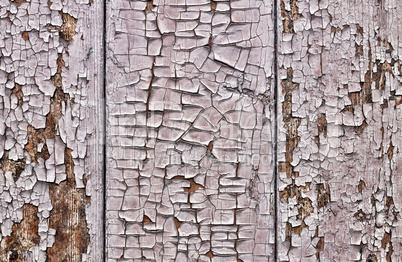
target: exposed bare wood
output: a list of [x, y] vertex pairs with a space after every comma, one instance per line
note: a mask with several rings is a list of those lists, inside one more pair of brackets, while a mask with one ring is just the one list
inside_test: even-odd
[[102, 148], [101, 141], [103, 125], [102, 120], [102, 51], [102, 27], [103, 3], [99, 2], [94, 4], [84, 1], [16, 1], [0, 0], [0, 223], [1, 227], [0, 236], [1, 245], [0, 261], [99, 261], [103, 258], [102, 233]]

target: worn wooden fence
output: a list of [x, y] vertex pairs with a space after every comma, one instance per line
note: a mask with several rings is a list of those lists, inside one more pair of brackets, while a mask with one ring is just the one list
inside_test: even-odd
[[0, 261], [180, 261], [235, 261], [402, 261], [402, 254], [402, 72], [400, 60], [402, 56], [402, 2], [397, 0], [151, 0], [80, 0], [0, 0]]

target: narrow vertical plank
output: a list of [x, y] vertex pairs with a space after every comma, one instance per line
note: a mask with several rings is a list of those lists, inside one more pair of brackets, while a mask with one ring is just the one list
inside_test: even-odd
[[402, 2], [392, 0], [336, 1], [318, 0], [280, 0], [278, 10], [279, 55], [278, 59], [279, 77], [279, 89], [278, 112], [279, 117], [278, 158], [279, 212], [278, 253], [279, 261], [401, 261], [401, 255], [401, 145], [401, 98], [402, 93], [401, 76], [401, 26]]
[[103, 201], [102, 186], [102, 106], [103, 72], [102, 63], [103, 5], [102, 1], [76, 1], [0, 0], [0, 225], [0, 261], [102, 261], [102, 253], [102, 205]]
[[108, 261], [274, 261], [274, 170], [273, 159], [274, 113], [273, 89], [274, 33], [273, 2], [256, 0], [246, 1], [137, 1], [117, 0], [108, 2], [107, 9], [107, 203], [106, 211]]

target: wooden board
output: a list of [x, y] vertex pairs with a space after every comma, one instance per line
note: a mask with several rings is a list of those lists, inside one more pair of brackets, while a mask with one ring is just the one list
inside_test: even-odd
[[107, 9], [107, 191], [106, 199], [107, 249], [109, 261], [274, 261], [274, 163], [273, 159], [274, 115], [274, 79], [273, 74], [274, 38], [273, 6], [271, 1], [144, 1], [109, 1]]
[[400, 40], [401, 31], [400, 20], [402, 4], [398, 1], [379, 0], [347, 1], [288, 0], [279, 2], [278, 13], [279, 54], [278, 58], [279, 80], [278, 116], [279, 114], [278, 159], [279, 174], [278, 179], [278, 261], [401, 261], [401, 167], [401, 97], [402, 91], [400, 58], [402, 54]]
[[102, 113], [103, 75], [102, 60], [103, 4], [85, 1], [30, 1], [18, 0], [14, 1], [0, 0], [0, 225], [0, 261], [101, 261], [103, 256], [102, 218], [103, 214], [102, 165], [102, 136], [103, 132]]

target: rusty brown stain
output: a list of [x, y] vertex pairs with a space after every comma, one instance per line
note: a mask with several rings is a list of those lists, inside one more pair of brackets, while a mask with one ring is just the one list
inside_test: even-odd
[[310, 183], [306, 183], [306, 186], [298, 186], [296, 185], [294, 180], [292, 180], [292, 184], [290, 184], [287, 186], [286, 186], [284, 190], [279, 192], [279, 197], [285, 199], [286, 202], [288, 202], [288, 199], [291, 198], [295, 197], [297, 198], [301, 198], [302, 192], [306, 192], [310, 190]]
[[48, 261], [81, 261], [81, 255], [87, 252], [87, 248], [90, 241], [85, 211], [85, 207], [89, 202], [89, 197], [86, 196], [85, 189], [80, 188], [76, 188], [74, 172], [74, 164], [71, 154], [72, 150], [66, 147], [64, 156], [67, 179], [58, 185], [53, 183], [49, 183], [49, 194], [53, 208], [50, 213], [49, 222], [49, 228], [56, 229], [55, 242], [52, 247], [47, 249], [47, 253]]
[[[288, 67], [287, 72], [287, 78], [281, 82], [282, 90], [283, 95], [284, 93], [284, 101], [282, 104], [282, 110], [284, 126], [286, 130], [286, 151], [285, 156], [286, 162], [285, 167], [287, 177], [297, 177], [290, 163], [293, 161], [293, 152], [297, 145], [300, 140], [300, 137], [297, 130], [301, 123], [301, 119], [296, 117], [292, 116], [292, 91], [299, 88], [299, 84], [293, 82], [293, 69]], [[280, 164], [282, 167], [283, 165], [281, 162]]]
[[[389, 73], [393, 75], [392, 67], [395, 62], [393, 62], [390, 64], [386, 61], [382, 64], [378, 59], [373, 63], [370, 41], [368, 45], [369, 50], [368, 55], [370, 63], [368, 71], [365, 74], [364, 81], [365, 82], [361, 83], [362, 88], [361, 93], [361, 98], [362, 104], [368, 103], [372, 103], [372, 93], [371, 89], [373, 82], [376, 89], [382, 90], [385, 88], [386, 78], [385, 73]], [[375, 67], [378, 69], [374, 72]]]
[[316, 257], [320, 262], [320, 251], [321, 253], [324, 249], [324, 237], [320, 237], [320, 238], [315, 247], [316, 251]]
[[22, 33], [22, 37], [25, 41], [29, 40], [29, 35], [27, 31], [25, 31]]
[[382, 240], [381, 245], [382, 249], [386, 250], [386, 249], [388, 245], [388, 251], [386, 255], [386, 261], [388, 262], [392, 261], [391, 256], [392, 258], [393, 248], [391, 240], [392, 236], [392, 232], [390, 231], [389, 233], [385, 232]]
[[391, 233], [389, 233], [385, 232], [381, 243], [381, 247], [384, 249], [386, 249], [386, 248], [388, 244], [389, 242], [390, 244], [391, 238]]
[[364, 120], [362, 124], [359, 126], [355, 126], [354, 129], [355, 133], [359, 135], [361, 135], [366, 127], [367, 127], [367, 122]]
[[212, 13], [213, 12], [215, 12], [217, 7], [217, 2], [211, 0], [210, 5]]
[[213, 141], [210, 141], [207, 147], [207, 152], [211, 153], [213, 149]]
[[60, 34], [61, 37], [65, 40], [71, 43], [72, 41], [73, 43], [73, 36], [77, 34], [75, 30], [76, 30], [77, 19], [66, 13], [61, 13], [63, 23], [59, 30]]
[[206, 255], [207, 257], [212, 258], [214, 256], [212, 251], [211, 250], [207, 252]]
[[381, 109], [384, 109], [389, 107], [388, 100], [387, 99], [383, 99], [383, 103], [381, 104], [380, 105]]
[[348, 96], [352, 104], [352, 106], [360, 106], [362, 105], [360, 96], [360, 92], [350, 92], [349, 91]]
[[297, 5], [297, 0], [290, 0], [291, 11], [287, 11], [285, 8], [285, 4], [284, 0], [281, 0], [280, 2], [281, 14], [282, 18], [283, 16], [283, 32], [286, 33], [295, 33], [293, 26], [293, 22], [301, 17]]
[[147, 215], [143, 215], [143, 221], [141, 222], [146, 223], [152, 223], [152, 221]]
[[326, 205], [330, 200], [330, 188], [328, 184], [324, 187], [324, 184], [318, 184], [316, 185], [317, 201], [317, 209], [319, 209], [326, 206]]
[[[64, 66], [64, 62], [60, 53], [58, 56], [57, 63], [58, 67], [55, 75], [51, 77], [52, 82], [56, 87], [55, 93], [51, 99], [50, 111], [46, 117], [46, 127], [41, 129], [36, 129], [31, 126], [28, 126], [28, 142], [25, 147], [30, 155], [33, 162], [37, 161], [38, 158], [42, 158], [46, 161], [49, 157], [49, 154], [46, 143], [46, 139], [56, 139], [56, 127], [60, 118], [62, 117], [62, 111], [63, 103], [69, 102], [69, 95], [65, 93], [62, 88], [62, 78], [61, 80], [62, 67]], [[44, 145], [41, 152], [37, 151], [37, 146], [41, 143], [45, 144]]]
[[15, 87], [11, 90], [11, 94], [13, 94], [17, 97], [18, 101], [18, 105], [21, 106], [23, 101], [23, 95], [24, 95], [22, 90], [22, 86], [21, 86], [17, 84], [15, 84]]
[[21, 3], [25, 3], [28, 1], [24, 0], [16, 0], [14, 1], [10, 1], [10, 3], [11, 3], [17, 7], [19, 7], [23, 4]]
[[0, 160], [0, 169], [4, 172], [10, 171], [14, 180], [14, 182], [16, 182], [20, 176], [20, 175], [25, 168], [26, 162], [26, 158], [20, 159], [15, 161], [9, 159], [9, 153], [8, 151], [4, 151], [4, 153], [1, 159]]
[[[85, 208], [89, 201], [89, 197], [86, 196], [85, 188], [76, 188], [74, 169], [74, 163], [71, 154], [72, 150], [66, 147], [64, 154], [66, 180], [58, 184], [49, 184], [49, 194], [53, 208], [50, 213], [49, 222], [49, 227], [56, 230], [55, 242], [53, 246], [47, 249], [48, 261], [81, 261], [82, 254], [87, 252], [87, 248], [90, 240], [86, 219]], [[52, 97], [50, 111], [47, 116], [45, 129], [39, 131], [43, 138], [55, 138], [56, 134], [56, 126], [59, 120], [62, 116], [62, 105], [70, 100], [68, 94], [64, 93], [62, 86], [62, 81], [61, 77], [62, 69], [65, 65], [64, 61], [59, 53], [57, 61], [58, 67], [56, 73], [51, 79], [56, 88], [53, 98]], [[64, 21], [71, 18], [63, 18]]]
[[362, 192], [366, 186], [365, 182], [362, 180], [359, 181], [358, 190], [361, 194]]
[[145, 13], [149, 11], [152, 11], [155, 6], [153, 2], [153, 0], [147, 0], [146, 8], [145, 11], [144, 9]]
[[204, 187], [199, 184], [195, 183], [194, 179], [193, 178], [189, 179], [185, 179], [190, 182], [190, 186], [188, 187], [186, 187], [185, 186], [184, 191], [188, 193], [193, 193], [199, 189], [199, 188], [203, 188]]
[[389, 196], [387, 196], [386, 199], [386, 206], [388, 209], [392, 206], [390, 205], [394, 205], [394, 202], [393, 197]]
[[30, 248], [35, 246], [39, 244], [40, 238], [38, 234], [38, 229], [39, 219], [37, 215], [38, 207], [29, 204], [25, 204], [22, 208], [23, 216], [23, 220], [19, 223], [15, 223], [12, 228], [12, 232], [10, 236], [3, 238], [0, 245], [0, 260], [3, 261], [21, 262], [26, 260], [25, 257]]
[[357, 33], [361, 34], [362, 36], [363, 34], [363, 27], [362, 27], [357, 23], [356, 25]]
[[184, 222], [179, 221], [175, 216], [174, 221], [175, 225], [178, 230], [179, 228], [182, 224]]
[[301, 223], [303, 224], [295, 227], [292, 227], [292, 224], [288, 222], [286, 223], [285, 234], [285, 241], [291, 242], [292, 236], [292, 234], [300, 234], [303, 228], [303, 227], [307, 227], [304, 222]]
[[189, 196], [187, 197], [190, 197], [190, 194], [195, 192], [196, 191], [200, 188], [204, 188], [203, 186], [195, 182], [193, 178], [186, 179], [184, 176], [176, 176], [170, 179], [175, 180], [185, 180], [189, 182], [190, 184], [189, 186], [185, 186], [184, 189], [185, 192], [188, 193], [189, 193]]
[[313, 211], [314, 213], [314, 208], [313, 208], [311, 199], [310, 199], [307, 197], [301, 197], [297, 199], [297, 203], [298, 213], [297, 218], [303, 221], [304, 219], [305, 218], [309, 216]]
[[302, 197], [302, 192], [306, 192], [310, 190], [310, 183], [308, 183], [304, 186], [297, 186], [294, 180], [292, 180], [292, 184], [289, 184], [284, 190], [279, 192], [279, 197], [284, 199], [287, 203], [289, 198], [296, 197], [298, 213], [297, 218], [302, 221], [301, 225], [296, 227], [292, 227], [290, 223], [287, 223], [286, 228], [286, 241], [291, 241], [291, 234], [300, 234], [303, 228], [303, 227], [307, 227], [303, 220], [310, 215], [314, 210], [311, 199], [307, 197]]
[[367, 216], [360, 208], [354, 215], [354, 216], [358, 221], [362, 222], [367, 220]]
[[317, 118], [317, 122], [316, 122], [319, 134], [322, 133], [325, 135], [327, 135], [327, 124], [326, 115], [322, 113], [320, 113]]
[[391, 140], [389, 147], [387, 151], [388, 160], [391, 161], [393, 157], [393, 151], [394, 147], [392, 143], [392, 142]]
[[[80, 189], [76, 188], [74, 169], [74, 163], [71, 154], [72, 150], [66, 147], [64, 153], [66, 180], [59, 184], [49, 183], [49, 195], [53, 208], [50, 213], [49, 222], [49, 227], [56, 230], [55, 241], [54, 245], [47, 249], [47, 253], [48, 261], [81, 261], [81, 255], [87, 252], [87, 247], [90, 240], [86, 219], [85, 208], [89, 201], [89, 197], [86, 196], [85, 189]], [[62, 111], [63, 103], [71, 102], [68, 94], [63, 92], [61, 75], [64, 62], [60, 53], [57, 60], [58, 67], [55, 75], [51, 77], [52, 82], [56, 87], [55, 93], [51, 99], [50, 111], [46, 117], [46, 127], [41, 129], [36, 129], [28, 125], [28, 142], [25, 148], [31, 156], [32, 161], [37, 161], [38, 158], [49, 159], [49, 154], [46, 143], [46, 139], [56, 139], [57, 125], [59, 120], [62, 116]], [[40, 153], [36, 150], [39, 143], [45, 143]]]
[[364, 45], [360, 45], [356, 43], [355, 44], [355, 56], [358, 57], [359, 57], [364, 55], [363, 46]]

